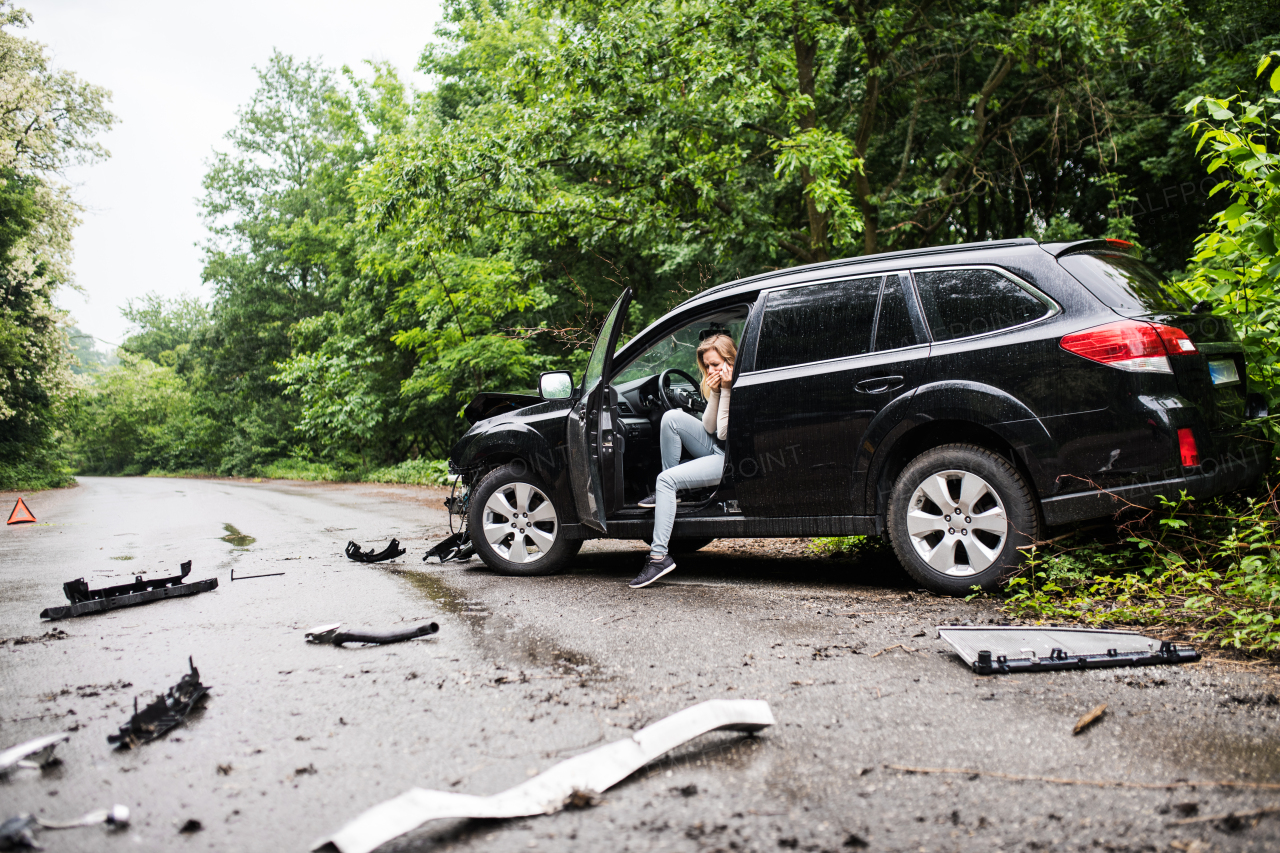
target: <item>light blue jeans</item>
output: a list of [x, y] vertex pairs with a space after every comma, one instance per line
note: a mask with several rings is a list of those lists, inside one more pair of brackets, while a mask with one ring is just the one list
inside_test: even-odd
[[[699, 488], [715, 485], [721, 481], [724, 463], [724, 452], [705, 429], [702, 420], [681, 410], [673, 409], [663, 415], [660, 430], [660, 445], [663, 470], [657, 478], [655, 493], [655, 519], [651, 550], [651, 555], [666, 556], [676, 513], [676, 490]], [[681, 447], [688, 450], [694, 459], [680, 464]]]

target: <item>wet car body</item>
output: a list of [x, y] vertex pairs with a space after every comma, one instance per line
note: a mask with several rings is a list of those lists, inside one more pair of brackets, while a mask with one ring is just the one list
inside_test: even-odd
[[[1151, 506], [1159, 495], [1212, 495], [1238, 488], [1259, 475], [1266, 452], [1241, 425], [1266, 413], [1260, 397], [1249, 393], [1243, 349], [1227, 321], [1165, 298], [1133, 299], [1147, 271], [1115, 240], [1052, 244], [1013, 240], [867, 256], [769, 273], [711, 288], [677, 307], [613, 353], [605, 351], [606, 374], [594, 389], [577, 387], [569, 400], [485, 394], [467, 410], [475, 425], [451, 450], [450, 467], [470, 485], [500, 464], [525, 466], [548, 487], [553, 502], [570, 511], [562, 526], [564, 536], [645, 539], [652, 535], [652, 513], [630, 503], [652, 487], [663, 404], [655, 375], [610, 383], [666, 336], [705, 317], [743, 317], [733, 383], [724, 479], [718, 489], [679, 509], [674, 538], [864, 535], [885, 533], [890, 494], [907, 465], [933, 447], [962, 444], [982, 448], [1008, 461], [1030, 488], [1040, 520], [1051, 526], [1112, 514], [1127, 502]], [[1121, 369], [1069, 350], [1063, 343], [1124, 320], [1182, 331], [1193, 346], [1169, 351], [1159, 371]], [[859, 345], [828, 333], [827, 351], [803, 352], [805, 335], [785, 326], [791, 304], [799, 311], [819, 308], [865, 339]], [[869, 294], [861, 315], [852, 307], [858, 292]], [[1216, 385], [1211, 370], [1235, 375]], [[1129, 272], [1139, 284], [1124, 289]]]

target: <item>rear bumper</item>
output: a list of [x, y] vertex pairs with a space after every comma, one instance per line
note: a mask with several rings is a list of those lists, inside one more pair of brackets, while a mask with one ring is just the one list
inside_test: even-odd
[[1243, 435], [1215, 435], [1213, 445], [1216, 452], [1194, 468], [1175, 467], [1145, 482], [1051, 497], [1042, 501], [1042, 510], [1046, 524], [1052, 526], [1111, 515], [1130, 505], [1150, 507], [1159, 505], [1159, 497], [1176, 498], [1181, 491], [1199, 498], [1221, 495], [1241, 488], [1256, 480], [1264, 471], [1270, 456], [1270, 444]]

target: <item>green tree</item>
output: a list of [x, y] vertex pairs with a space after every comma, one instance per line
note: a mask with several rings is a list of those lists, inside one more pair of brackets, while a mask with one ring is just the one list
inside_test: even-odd
[[1238, 93], [1227, 97], [1197, 96], [1185, 108], [1198, 118], [1188, 128], [1198, 136], [1196, 149], [1203, 154], [1209, 174], [1227, 173], [1211, 192], [1229, 195], [1229, 205], [1212, 219], [1214, 228], [1198, 239], [1190, 290], [1213, 303], [1214, 312], [1231, 318], [1242, 337], [1253, 377], [1268, 393], [1270, 410], [1280, 410], [1280, 300], [1276, 284], [1280, 269], [1280, 117], [1280, 50], [1263, 56], [1256, 66], [1256, 76], [1266, 81], [1267, 94], [1253, 101]]
[[74, 286], [70, 272], [71, 238], [78, 208], [58, 174], [66, 166], [107, 156], [105, 150], [91, 140], [95, 133], [109, 128], [113, 120], [105, 105], [109, 96], [105, 90], [82, 81], [72, 73], [52, 68], [42, 45], [13, 34], [31, 20], [28, 14], [7, 0], [0, 0], [0, 489], [41, 487], [65, 482], [68, 476], [55, 441], [72, 389], [67, 339], [59, 325], [64, 316], [53, 302], [58, 287]]

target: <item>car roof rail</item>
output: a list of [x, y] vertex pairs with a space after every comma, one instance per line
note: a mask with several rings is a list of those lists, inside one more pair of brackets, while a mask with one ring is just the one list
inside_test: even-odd
[[794, 267], [788, 267], [720, 284], [699, 293], [687, 300], [683, 305], [713, 294], [741, 285], [766, 281], [775, 278], [793, 274], [800, 270], [816, 270], [869, 264], [891, 259], [919, 257], [945, 253], [1037, 245], [1037, 241], [1031, 238], [1012, 238], [1008, 239], [934, 246], [856, 256]]

